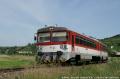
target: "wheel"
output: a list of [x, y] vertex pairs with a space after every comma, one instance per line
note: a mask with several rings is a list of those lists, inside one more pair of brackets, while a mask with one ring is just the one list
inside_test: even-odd
[[76, 59], [75, 58], [71, 58], [70, 61], [70, 65], [76, 65]]
[[91, 61], [85, 61], [85, 63], [87, 66], [90, 62]]

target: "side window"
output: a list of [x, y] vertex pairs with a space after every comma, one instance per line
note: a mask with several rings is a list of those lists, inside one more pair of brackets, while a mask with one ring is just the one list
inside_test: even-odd
[[76, 44], [79, 44], [79, 37], [77, 35], [75, 40], [76, 42]]
[[88, 39], [78, 36], [76, 36], [76, 44], [78, 44], [86, 46], [93, 48], [96, 48], [96, 46], [95, 42], [92, 41]]
[[80, 44], [84, 45], [82, 44], [84, 44], [84, 40], [81, 36], [80, 39]]

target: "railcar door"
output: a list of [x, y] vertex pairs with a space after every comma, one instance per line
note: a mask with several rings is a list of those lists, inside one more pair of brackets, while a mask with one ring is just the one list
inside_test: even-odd
[[75, 40], [74, 39], [74, 35], [72, 35], [72, 51], [74, 51], [74, 44]]

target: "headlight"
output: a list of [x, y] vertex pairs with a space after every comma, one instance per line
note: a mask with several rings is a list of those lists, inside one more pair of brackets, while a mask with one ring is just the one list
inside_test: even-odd
[[67, 49], [67, 45], [64, 45], [64, 49]]
[[41, 45], [39, 48], [40, 51], [43, 49]]
[[60, 44], [60, 48], [64, 50], [68, 49], [67, 48], [67, 45], [65, 44], [61, 45]]

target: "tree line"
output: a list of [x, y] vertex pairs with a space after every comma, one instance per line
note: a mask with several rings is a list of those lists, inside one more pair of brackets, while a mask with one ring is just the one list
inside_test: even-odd
[[28, 55], [35, 55], [37, 50], [36, 46], [34, 44], [30, 43], [28, 45], [24, 46], [19, 46], [5, 47], [0, 47], [0, 54], [14, 55], [15, 54]]

